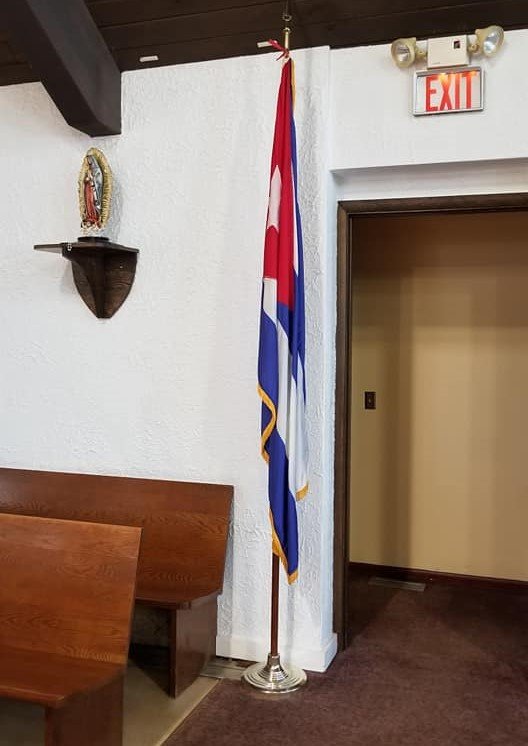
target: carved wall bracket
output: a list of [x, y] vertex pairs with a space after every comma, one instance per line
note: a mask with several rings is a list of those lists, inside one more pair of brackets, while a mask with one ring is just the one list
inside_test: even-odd
[[121, 306], [128, 296], [134, 281], [139, 250], [112, 243], [108, 239], [99, 237], [80, 237], [76, 243], [63, 242], [58, 244], [35, 245], [35, 250], [59, 253], [72, 263], [73, 276], [76, 287], [86, 305], [99, 318], [111, 318]]

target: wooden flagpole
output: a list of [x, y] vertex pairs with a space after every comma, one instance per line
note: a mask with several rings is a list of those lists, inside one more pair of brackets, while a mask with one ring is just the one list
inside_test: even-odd
[[[279, 597], [280, 593], [279, 586], [280, 564], [280, 558], [272, 550], [272, 576], [271, 599], [271, 628], [270, 651], [270, 656], [278, 658], [279, 656], [278, 636], [279, 632]], [[287, 56], [289, 55], [291, 30], [289, 24], [292, 19], [289, 6], [289, 0], [287, 0], [285, 6], [282, 18], [286, 25], [283, 30], [284, 37], [283, 44]]]
[[286, 694], [294, 692], [306, 683], [307, 679], [305, 672], [301, 669], [292, 665], [283, 665], [280, 659], [278, 642], [279, 622], [279, 589], [280, 559], [273, 552], [272, 559], [271, 623], [271, 638], [269, 655], [266, 663], [257, 663], [248, 667], [243, 674], [242, 680], [261, 692], [271, 694]]
[[271, 631], [270, 654], [272, 656], [279, 657], [278, 642], [279, 620], [279, 585], [280, 559], [276, 554], [272, 553], [272, 579], [271, 602]]
[[[271, 634], [270, 655], [279, 657], [279, 586], [280, 558], [272, 551], [271, 557]], [[292, 19], [290, 12], [290, 3], [286, 2], [282, 19], [286, 25], [283, 30], [284, 34], [284, 48], [288, 56], [290, 52], [290, 43], [291, 29], [288, 25]]]

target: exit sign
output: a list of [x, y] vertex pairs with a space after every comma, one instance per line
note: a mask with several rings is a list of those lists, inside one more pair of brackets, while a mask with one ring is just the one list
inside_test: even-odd
[[468, 67], [448, 70], [430, 70], [415, 73], [414, 108], [413, 112], [415, 116], [482, 111], [484, 106], [483, 70], [479, 67]]

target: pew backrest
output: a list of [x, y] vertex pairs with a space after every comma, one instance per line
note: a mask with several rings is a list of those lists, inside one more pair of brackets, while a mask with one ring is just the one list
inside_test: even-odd
[[233, 490], [231, 486], [184, 482], [0, 468], [0, 512], [90, 522], [139, 527], [143, 529], [136, 592], [137, 599], [146, 603], [169, 606], [221, 592], [222, 587], [229, 519]]
[[93, 661], [125, 665], [129, 645], [131, 612], [135, 593], [136, 574], [141, 532], [138, 528], [2, 514], [0, 518], [0, 648], [49, 654]]

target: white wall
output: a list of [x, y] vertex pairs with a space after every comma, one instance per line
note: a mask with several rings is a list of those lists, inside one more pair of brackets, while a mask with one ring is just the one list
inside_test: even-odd
[[[73, 287], [70, 267], [60, 257], [32, 252], [33, 243], [66, 240], [77, 235], [76, 180], [82, 156], [93, 141], [67, 128], [39, 84], [0, 88], [0, 164], [4, 178], [0, 204], [2, 239], [0, 246], [0, 416], [2, 424], [0, 462], [4, 465], [226, 482], [236, 485], [233, 538], [220, 608], [218, 653], [250, 658], [262, 657], [268, 650], [269, 534], [266, 501], [266, 471], [258, 456], [259, 406], [255, 390], [258, 310], [264, 226], [275, 101], [280, 68], [271, 55], [127, 73], [123, 76], [124, 134], [94, 142], [106, 151], [119, 183], [119, 226], [112, 238], [142, 249], [133, 293], [112, 321], [98, 321], [84, 306]], [[333, 406], [335, 298], [335, 206], [338, 198], [523, 190], [527, 138], [528, 96], [523, 77], [527, 32], [510, 32], [503, 52], [489, 64], [487, 109], [484, 113], [414, 120], [410, 113], [411, 76], [393, 67], [386, 47], [296, 52], [301, 205], [304, 219], [306, 253], [311, 496], [301, 504], [301, 570], [299, 584], [282, 596], [282, 642], [287, 656], [308, 668], [323, 669], [333, 656], [332, 597]]]
[[[8, 466], [232, 483], [236, 489], [232, 540], [219, 616], [218, 652], [244, 658], [263, 657], [268, 651], [270, 543], [265, 468], [259, 456], [259, 401], [255, 390], [261, 271], [273, 124], [280, 66], [272, 55], [126, 73], [123, 78], [123, 135], [94, 141], [71, 130], [62, 120], [39, 84], [0, 88], [0, 166], [4, 176], [0, 209], [1, 421], [0, 463]], [[328, 49], [298, 53], [298, 119], [307, 278], [309, 415], [312, 458], [311, 495], [301, 506], [301, 581], [282, 595], [282, 645], [286, 655], [307, 668], [323, 670], [334, 655], [335, 641], [331, 627], [331, 442], [322, 438], [331, 428], [332, 381], [324, 355], [328, 298], [325, 294], [326, 236]], [[141, 250], [136, 280], [129, 299], [112, 320], [97, 320], [85, 307], [73, 286], [70, 266], [59, 256], [33, 252], [33, 244], [73, 239], [78, 233], [76, 178], [84, 152], [92, 143], [105, 150], [118, 182], [118, 224], [112, 238]]]
[[[329, 227], [330, 245], [335, 245], [335, 200], [372, 199], [517, 192], [528, 192], [528, 136], [525, 124], [528, 119], [528, 94], [523, 82], [528, 31], [507, 32], [505, 46], [499, 55], [491, 61], [479, 59], [486, 72], [486, 109], [480, 113], [416, 118], [412, 116], [412, 72], [398, 70], [391, 61], [389, 46], [336, 50], [331, 53], [330, 163], [332, 179]], [[496, 544], [501, 540], [501, 529], [497, 528], [489, 539]], [[512, 576], [518, 572], [510, 567], [503, 572]], [[522, 499], [522, 493], [516, 492], [513, 499]], [[499, 558], [508, 563], [508, 552]], [[523, 552], [523, 546], [518, 546], [516, 551]]]
[[464, 162], [494, 159], [512, 159], [526, 156], [528, 149], [528, 130], [526, 126], [528, 107], [528, 88], [525, 82], [527, 30], [507, 32], [505, 44], [497, 56], [489, 60], [476, 56], [473, 61], [485, 68], [486, 111], [443, 116], [412, 117], [413, 69], [401, 71], [392, 62], [389, 45], [336, 50], [331, 55], [332, 104], [331, 121], [332, 142], [330, 164], [332, 170], [397, 166], [417, 164]]

